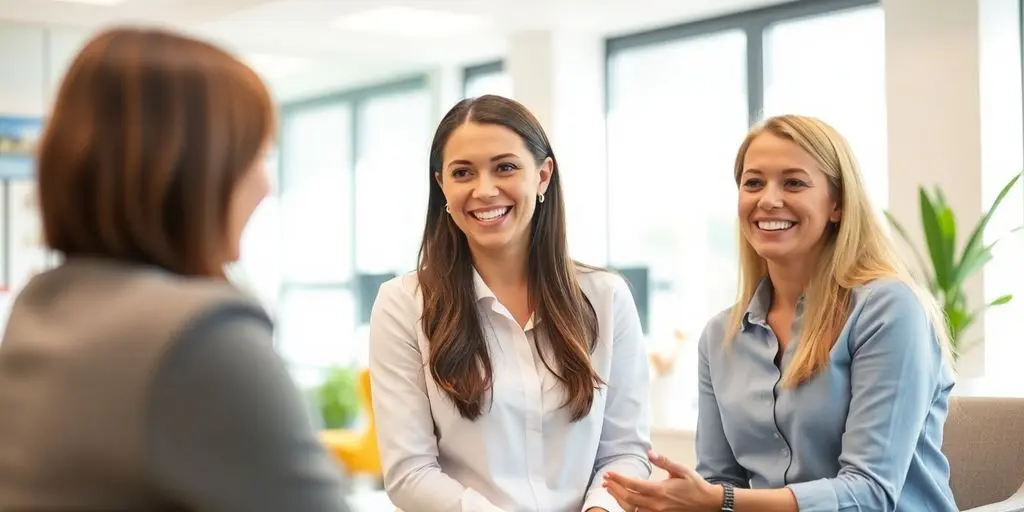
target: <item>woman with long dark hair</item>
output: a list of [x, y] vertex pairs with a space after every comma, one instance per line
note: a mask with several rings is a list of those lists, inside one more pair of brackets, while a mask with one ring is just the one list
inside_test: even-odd
[[431, 185], [418, 270], [382, 285], [371, 317], [370, 354], [373, 396], [387, 491], [394, 504], [407, 512], [529, 510], [550, 512], [619, 511], [617, 503], [601, 485], [602, 475], [611, 470], [641, 478], [649, 477], [648, 370], [638, 313], [627, 285], [619, 276], [575, 262], [569, 255], [559, 168], [548, 139], [536, 118], [520, 103], [494, 95], [460, 101], [441, 119], [428, 157]]

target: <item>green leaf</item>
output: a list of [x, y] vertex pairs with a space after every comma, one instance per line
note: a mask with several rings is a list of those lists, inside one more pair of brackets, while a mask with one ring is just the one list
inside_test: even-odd
[[[983, 246], [983, 235], [989, 221], [998, 207], [1009, 192], [1021, 177], [1021, 173], [1017, 173], [1001, 190], [992, 204], [982, 217], [972, 232], [964, 246], [961, 261], [966, 261], [969, 254], [980, 250]], [[961, 283], [967, 277], [959, 279]]]
[[922, 188], [919, 193], [921, 216], [927, 246], [933, 265], [937, 286], [941, 289], [947, 289], [950, 281], [951, 255], [943, 251], [946, 245], [940, 219], [940, 215], [926, 191]]
[[950, 321], [952, 331], [954, 317], [957, 323], [957, 336], [953, 339], [954, 345], [959, 345], [959, 334], [963, 332], [967, 327], [973, 323], [975, 319], [987, 309], [991, 307], [1007, 304], [1012, 300], [1013, 294], [1006, 294], [998, 297], [981, 308], [971, 313], [967, 313], [963, 306], [946, 309], [947, 315]]
[[[986, 245], [983, 240], [986, 227], [1000, 204], [1022, 177], [1022, 173], [1017, 173], [1001, 190], [992, 204], [973, 227], [958, 259], [957, 248], [957, 219], [941, 188], [935, 186], [931, 193], [923, 187], [919, 187], [919, 202], [921, 221], [930, 269], [919, 248], [914, 245], [907, 231], [889, 212], [885, 212], [886, 218], [895, 231], [911, 248], [918, 265], [926, 272], [932, 272], [927, 277], [930, 291], [942, 305], [949, 329], [951, 347], [955, 357], [963, 352], [968, 343], [963, 338], [964, 333], [987, 308], [1009, 303], [1013, 295], [1003, 295], [974, 311], [968, 305], [963, 283], [993, 259], [993, 248], [1000, 240]], [[1021, 230], [1024, 226], [1020, 226], [1012, 230], [1011, 234]]]
[[951, 336], [951, 342], [954, 348], [957, 348], [960, 340], [960, 334], [970, 326], [974, 322], [975, 315], [969, 313], [962, 308], [954, 306], [944, 308]]
[[[1006, 237], [1004, 236], [972, 253], [965, 253], [951, 282], [951, 286], [957, 287], [961, 285], [976, 272], [993, 258], [992, 249]], [[1024, 224], [1011, 230], [1005, 235], [1008, 236], [1024, 229]]]
[[951, 288], [959, 288], [963, 283], [992, 259], [991, 249], [994, 244], [983, 247], [980, 250], [964, 254], [963, 259], [957, 267], [955, 274], [951, 280], [950, 285]]
[[943, 202], [936, 211], [938, 215], [938, 224], [940, 229], [942, 246], [941, 249], [942, 254], [946, 255], [949, 268], [948, 278], [952, 279], [955, 275], [956, 268], [957, 264], [956, 259], [956, 220], [953, 211]]
[[948, 209], [948, 202], [941, 188], [935, 185], [934, 190], [934, 203], [937, 209], [941, 210], [944, 209]]
[[355, 370], [345, 367], [336, 366], [330, 368], [325, 379], [314, 391], [318, 408], [325, 428], [333, 429], [349, 427], [357, 418], [360, 412], [361, 405], [358, 391], [357, 374]]

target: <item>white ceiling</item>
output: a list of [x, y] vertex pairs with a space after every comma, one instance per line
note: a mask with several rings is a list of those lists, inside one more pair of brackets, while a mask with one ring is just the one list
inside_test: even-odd
[[[297, 77], [313, 71], [372, 77], [448, 63], [466, 64], [496, 58], [504, 53], [505, 35], [512, 31], [557, 29], [589, 31], [603, 35], [617, 35], [782, 2], [777, 0], [126, 0], [116, 5], [95, 5], [105, 0], [0, 0], [0, 20], [83, 28], [87, 30], [118, 23], [141, 23], [171, 26], [229, 46], [244, 55], [271, 80]], [[404, 30], [401, 35], [367, 33], [363, 30], [339, 27], [338, 19], [383, 7], [423, 9], [474, 17], [469, 20], [437, 21]]]

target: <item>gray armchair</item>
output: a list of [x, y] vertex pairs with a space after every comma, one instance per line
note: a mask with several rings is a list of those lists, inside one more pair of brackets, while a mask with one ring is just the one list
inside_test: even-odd
[[949, 460], [951, 468], [951, 486], [958, 505], [962, 511], [977, 512], [1024, 512], [1024, 398], [953, 397], [950, 403], [949, 413], [944, 432], [943, 451]]

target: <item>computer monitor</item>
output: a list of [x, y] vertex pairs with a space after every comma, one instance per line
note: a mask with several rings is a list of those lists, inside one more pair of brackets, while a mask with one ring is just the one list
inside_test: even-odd
[[649, 334], [649, 306], [650, 292], [649, 271], [648, 267], [612, 267], [611, 269], [622, 276], [630, 286], [637, 309], [640, 317], [641, 325], [644, 334]]
[[377, 295], [380, 286], [384, 283], [396, 277], [395, 273], [384, 273], [380, 274], [356, 274], [356, 291], [358, 314], [357, 319], [360, 324], [365, 324], [369, 323], [371, 311]]

